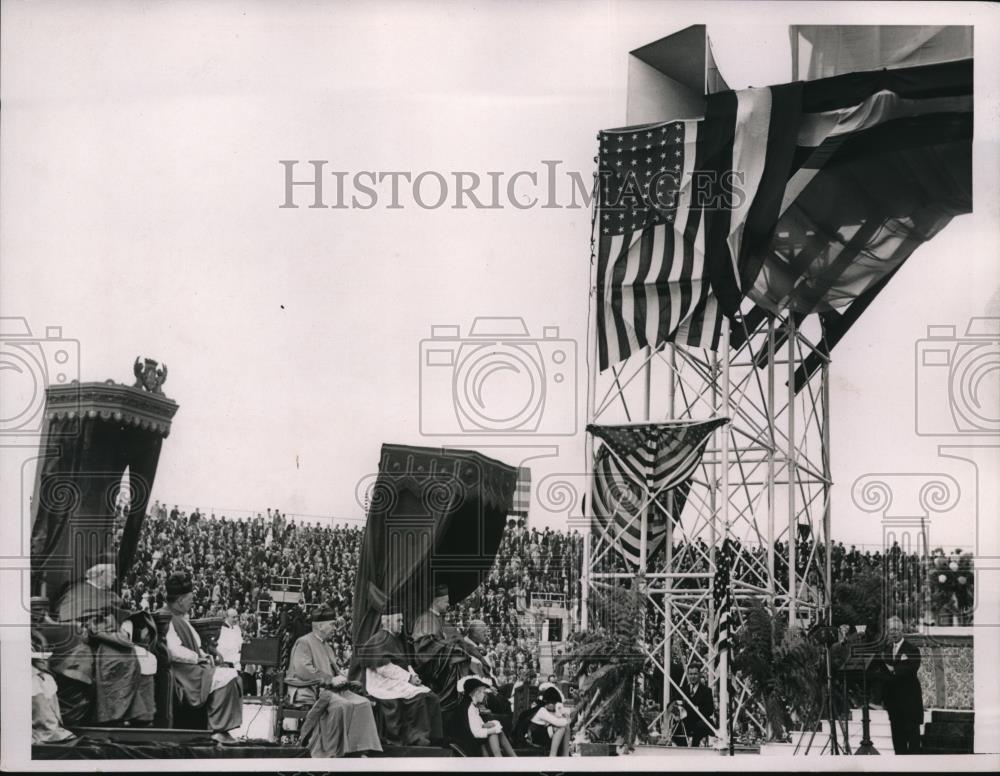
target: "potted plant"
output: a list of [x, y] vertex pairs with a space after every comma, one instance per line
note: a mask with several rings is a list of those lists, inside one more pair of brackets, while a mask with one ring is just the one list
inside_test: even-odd
[[612, 587], [604, 591], [595, 591], [595, 608], [599, 625], [591, 629], [574, 633], [566, 653], [557, 660], [557, 666], [569, 665], [574, 667], [580, 690], [573, 713], [574, 741], [578, 753], [585, 756], [608, 755], [632, 751], [637, 740], [648, 739], [643, 717], [644, 686], [640, 678], [646, 657], [641, 649], [642, 601], [636, 591], [619, 587]]
[[786, 743], [791, 741], [790, 730], [818, 724], [823, 695], [823, 653], [821, 647], [809, 640], [799, 628], [787, 626], [784, 617], [774, 617], [761, 601], [754, 601], [742, 625], [733, 638], [732, 669], [749, 679], [763, 707], [768, 725], [767, 743]]

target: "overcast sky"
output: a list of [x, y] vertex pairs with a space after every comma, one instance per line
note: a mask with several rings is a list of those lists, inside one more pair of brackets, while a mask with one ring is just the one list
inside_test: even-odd
[[[79, 342], [79, 379], [131, 381], [131, 362], [140, 353], [169, 364], [165, 393], [181, 405], [161, 458], [153, 498], [228, 514], [278, 507], [294, 514], [359, 518], [358, 483], [375, 471], [382, 442], [433, 446], [462, 439], [422, 436], [419, 354], [434, 325], [458, 325], [463, 336], [476, 316], [521, 316], [533, 335], [549, 325], [580, 345], [576, 381], [581, 414], [584, 400], [590, 212], [584, 208], [421, 209], [404, 188], [399, 209], [284, 209], [284, 160], [328, 162], [327, 171], [378, 171], [503, 172], [502, 188], [519, 169], [545, 176], [544, 160], [559, 161], [560, 198], [568, 202], [570, 171], [591, 179], [597, 130], [624, 124], [627, 51], [694, 23], [707, 22], [721, 72], [734, 89], [790, 81], [789, 22], [859, 21], [851, 6], [759, 5], [753, 10], [717, 4], [479, 2], [474, 5], [82, 2], [4, 3], [0, 313], [25, 318], [36, 336], [52, 325]], [[989, 36], [977, 30], [976, 214], [961, 217], [915, 254], [835, 353], [831, 389], [834, 535], [849, 542], [879, 543], [878, 517], [861, 512], [850, 499], [853, 482], [869, 472], [949, 473], [961, 487], [955, 508], [932, 523], [932, 543], [973, 545], [977, 487], [972, 467], [937, 454], [942, 439], [917, 436], [914, 427], [915, 347], [930, 324], [956, 324], [961, 335], [970, 316], [1000, 316], [1000, 270], [997, 263], [997, 100], [978, 74], [998, 71]], [[558, 455], [536, 464], [535, 480], [555, 471], [579, 471], [583, 463], [582, 435], [537, 441], [559, 445]], [[5, 455], [5, 481], [31, 483], [30, 443]], [[424, 407], [437, 413], [451, 401], [444, 383], [425, 384]], [[967, 11], [927, 8], [925, 22], [968, 22]], [[863, 21], [900, 21], [897, 10], [868, 8]], [[20, 492], [6, 486], [4, 509], [24, 511]], [[533, 522], [558, 526], [558, 517], [534, 509]], [[497, 457], [517, 464], [504, 450], [490, 448]], [[423, 200], [436, 198], [430, 178]]]

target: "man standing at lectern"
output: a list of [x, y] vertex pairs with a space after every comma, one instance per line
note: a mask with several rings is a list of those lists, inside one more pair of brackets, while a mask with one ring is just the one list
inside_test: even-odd
[[881, 659], [888, 675], [883, 686], [883, 701], [889, 716], [894, 749], [896, 754], [918, 754], [920, 747], [920, 726], [923, 721], [922, 688], [917, 674], [921, 659], [919, 649], [903, 637], [903, 624], [900, 617], [889, 617], [886, 631], [887, 641]]

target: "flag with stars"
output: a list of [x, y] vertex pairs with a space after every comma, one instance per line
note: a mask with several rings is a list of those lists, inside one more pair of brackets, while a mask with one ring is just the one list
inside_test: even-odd
[[706, 421], [684, 421], [634, 426], [588, 426], [589, 431], [605, 443], [595, 456], [593, 528], [609, 542], [633, 566], [641, 566], [642, 514], [647, 514], [647, 559], [655, 553], [666, 539], [666, 518], [679, 519], [685, 502], [690, 480], [699, 463], [712, 432], [728, 420], [722, 417]]
[[595, 225], [598, 252], [596, 281], [599, 364], [602, 371], [645, 348], [655, 348], [667, 342], [718, 350], [726, 316], [737, 316], [744, 295], [761, 264], [756, 255], [771, 241], [785, 184], [790, 174], [797, 127], [794, 85], [708, 95], [706, 117], [599, 132], [597, 211]]
[[729, 650], [729, 637], [731, 606], [731, 574], [733, 562], [733, 548], [730, 540], [727, 536], [723, 541], [716, 554], [716, 569], [713, 579], [712, 592], [716, 619], [715, 638], [715, 661], [718, 665], [721, 656]]

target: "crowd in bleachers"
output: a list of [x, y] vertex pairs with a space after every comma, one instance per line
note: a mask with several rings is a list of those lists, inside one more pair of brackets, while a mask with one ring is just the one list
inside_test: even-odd
[[[123, 579], [121, 593], [130, 608], [156, 610], [164, 604], [166, 578], [172, 571], [188, 571], [196, 584], [193, 617], [222, 617], [229, 608], [237, 609], [244, 634], [270, 634], [277, 627], [276, 607], [271, 606], [269, 588], [279, 577], [299, 580], [306, 607], [324, 603], [340, 617], [334, 643], [340, 657], [350, 657], [351, 600], [363, 533], [362, 524], [337, 525], [293, 521], [276, 509], [238, 519], [170, 508], [157, 502], [151, 509], [142, 530], [133, 565]], [[483, 585], [449, 613], [455, 624], [463, 627], [476, 618], [487, 622], [491, 633], [488, 654], [504, 677], [512, 679], [523, 669], [538, 672], [539, 627], [526, 627], [526, 613], [539, 603], [561, 605], [574, 613], [578, 612], [584, 537], [577, 531], [567, 532], [532, 528], [511, 521], [503, 535], [495, 564]], [[884, 575], [896, 604], [917, 607], [932, 596], [924, 596], [928, 585], [937, 592], [933, 599], [937, 606], [949, 605], [954, 609], [971, 608], [972, 586], [971, 558], [957, 553], [953, 558], [934, 551], [935, 571], [930, 575], [918, 556], [893, 545], [885, 552], [833, 543], [831, 565], [834, 586], [873, 571]], [[677, 569], [709, 575], [709, 549], [701, 540], [672, 546]], [[763, 584], [767, 567], [766, 550], [760, 546], [744, 546], [733, 571], [735, 577]], [[808, 583], [818, 588], [824, 548], [801, 536], [796, 547], [797, 567]], [[689, 617], [676, 617], [676, 644], [693, 643], [703, 615], [694, 611]], [[602, 571], [625, 572], [627, 567], [619, 554], [610, 551], [599, 564]], [[775, 572], [779, 579], [787, 575], [788, 545], [776, 543]], [[654, 629], [662, 628], [662, 614], [655, 606], [648, 612]], [[706, 580], [684, 580], [681, 585], [705, 587]], [[945, 587], [958, 593], [944, 595]]]

